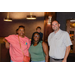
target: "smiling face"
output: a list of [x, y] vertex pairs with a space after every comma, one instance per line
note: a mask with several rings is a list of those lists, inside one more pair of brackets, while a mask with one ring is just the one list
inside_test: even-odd
[[52, 24], [52, 28], [56, 33], [59, 29], [60, 25], [57, 21], [53, 21]]
[[20, 27], [18, 30], [18, 35], [23, 37], [25, 32], [24, 28]]
[[35, 42], [38, 42], [40, 38], [39, 34], [35, 33], [33, 38]]

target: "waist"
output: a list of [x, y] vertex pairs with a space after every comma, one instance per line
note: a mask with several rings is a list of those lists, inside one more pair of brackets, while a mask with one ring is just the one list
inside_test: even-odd
[[54, 58], [50, 57], [53, 59], [57, 61], [62, 60], [65, 58], [57, 59], [58, 58]]

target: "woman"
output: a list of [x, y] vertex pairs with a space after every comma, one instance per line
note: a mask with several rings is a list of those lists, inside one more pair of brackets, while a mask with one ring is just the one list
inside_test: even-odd
[[31, 45], [29, 49], [30, 56], [31, 58], [31, 62], [48, 62], [48, 47], [46, 43], [42, 41], [41, 42], [40, 34], [38, 32], [34, 32], [32, 36]]
[[[30, 46], [30, 40], [24, 35], [25, 33], [25, 27], [21, 25], [22, 26], [19, 26], [18, 30], [18, 34], [16, 35], [9, 35], [9, 36], [4, 38], [3, 41], [5, 42], [6, 48], [11, 48], [9, 50], [10, 55], [11, 59], [11, 61], [16, 62], [22, 62], [23, 60], [23, 56], [26, 55], [24, 56], [29, 56], [29, 54], [28, 50]], [[9, 46], [10, 43], [10, 47]], [[23, 50], [23, 51], [22, 52], [22, 50]]]

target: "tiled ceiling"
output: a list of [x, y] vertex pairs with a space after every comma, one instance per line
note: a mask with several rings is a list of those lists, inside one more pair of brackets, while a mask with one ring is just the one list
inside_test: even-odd
[[[9, 12], [9, 17], [13, 19], [25, 19], [27, 15], [30, 15], [30, 12]], [[43, 17], [44, 16], [44, 12], [31, 12], [33, 16], [34, 15], [37, 17]], [[1, 17], [5, 18], [6, 16], [7, 18], [7, 12], [0, 12]]]

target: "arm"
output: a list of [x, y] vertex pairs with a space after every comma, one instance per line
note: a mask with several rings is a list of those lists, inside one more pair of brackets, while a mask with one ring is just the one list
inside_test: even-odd
[[43, 49], [45, 54], [45, 61], [48, 62], [48, 47], [46, 43], [44, 42], [42, 42]]
[[69, 45], [66, 49], [65, 55], [63, 61], [61, 62], [66, 62], [67, 60], [67, 58], [69, 54], [70, 50], [70, 46]]
[[10, 45], [6, 39], [4, 37], [3, 42], [5, 42], [5, 45], [7, 49], [11, 46]]
[[[66, 62], [67, 60], [68, 54], [69, 56], [70, 49], [70, 45], [72, 45], [72, 43], [70, 39], [69, 33], [67, 31], [64, 36], [64, 43], [66, 47], [65, 55], [63, 61], [61, 62]], [[65, 38], [65, 36], [66, 36], [66, 37]]]

